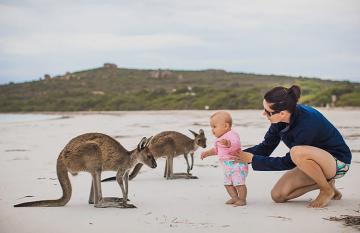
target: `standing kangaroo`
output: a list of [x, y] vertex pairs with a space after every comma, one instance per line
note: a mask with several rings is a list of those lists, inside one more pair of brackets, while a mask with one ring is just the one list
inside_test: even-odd
[[[134, 205], [127, 203], [128, 191], [128, 175], [130, 170], [138, 163], [143, 163], [152, 168], [156, 168], [157, 164], [153, 156], [148, 147], [149, 140], [145, 137], [141, 140], [136, 149], [128, 151], [117, 141], [111, 137], [100, 133], [87, 133], [73, 138], [65, 147], [61, 152], [57, 160], [57, 174], [63, 193], [62, 198], [55, 200], [45, 200], [21, 203], [13, 206], [16, 207], [54, 207], [63, 206], [67, 204], [71, 197], [72, 189], [68, 173], [69, 172], [74, 175], [81, 171], [89, 172], [92, 176], [92, 182], [89, 200], [89, 204], [94, 204], [94, 207], [103, 208], [109, 207], [128, 208], [135, 208]], [[117, 171], [116, 179], [122, 190], [123, 198], [111, 197], [102, 197], [101, 184], [101, 171]]]
[[[167, 179], [175, 179], [179, 178], [196, 179], [197, 177], [192, 175], [190, 172], [192, 170], [194, 161], [194, 151], [200, 146], [204, 148], [206, 147], [206, 138], [203, 130], [201, 128], [198, 134], [189, 129], [189, 131], [194, 135], [194, 139], [189, 138], [185, 135], [175, 131], [165, 131], [158, 134], [154, 136], [151, 140], [149, 144], [149, 149], [156, 159], [162, 157], [166, 157], [166, 163], [165, 167], [164, 176]], [[183, 154], [185, 159], [187, 163], [187, 173], [173, 173], [173, 158]], [[131, 181], [136, 176], [142, 167], [143, 164], [138, 163], [135, 167], [129, 177]], [[189, 165], [188, 156], [190, 152], [192, 162], [191, 166]], [[111, 177], [103, 180], [104, 181], [115, 180], [115, 177]]]

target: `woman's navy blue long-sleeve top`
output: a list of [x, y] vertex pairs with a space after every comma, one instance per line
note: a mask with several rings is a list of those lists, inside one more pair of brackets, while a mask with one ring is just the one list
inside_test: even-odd
[[328, 152], [337, 159], [350, 165], [352, 156], [350, 150], [339, 131], [317, 110], [309, 106], [298, 104], [294, 113], [291, 114], [290, 123], [288, 124], [283, 122], [272, 124], [266, 134], [262, 143], [244, 150], [253, 154], [252, 164], [253, 170], [271, 171], [288, 170], [294, 168], [296, 165], [292, 162], [289, 151], [284, 157], [270, 157], [271, 154], [282, 140], [288, 148], [291, 148], [298, 145], [306, 145], [320, 148]]

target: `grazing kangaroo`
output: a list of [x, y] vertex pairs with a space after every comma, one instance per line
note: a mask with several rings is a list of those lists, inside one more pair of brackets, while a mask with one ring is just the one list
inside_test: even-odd
[[[149, 144], [149, 149], [156, 159], [162, 157], [166, 157], [166, 163], [165, 167], [164, 176], [167, 179], [175, 179], [179, 178], [196, 179], [197, 177], [192, 175], [190, 172], [192, 170], [194, 161], [194, 151], [200, 146], [204, 148], [206, 147], [206, 138], [203, 130], [201, 128], [198, 134], [190, 130], [189, 130], [194, 136], [194, 140], [181, 133], [173, 131], [165, 131], [158, 134], [154, 136], [151, 140]], [[185, 159], [187, 163], [187, 173], [173, 173], [173, 158], [183, 154]], [[136, 176], [142, 167], [143, 164], [138, 163], [135, 167], [129, 177], [131, 181]], [[190, 152], [192, 165], [189, 165], [188, 156]], [[115, 180], [115, 177], [111, 177], [103, 180], [104, 181]]]
[[[13, 207], [54, 207], [63, 206], [70, 200], [72, 192], [71, 184], [69, 179], [68, 172], [74, 175], [81, 171], [89, 172], [92, 176], [92, 182], [89, 200], [89, 204], [94, 204], [94, 207], [103, 208], [109, 207], [128, 208], [135, 208], [134, 205], [127, 203], [128, 191], [128, 175], [130, 170], [138, 163], [143, 163], [152, 168], [156, 168], [157, 164], [153, 156], [148, 147], [150, 139], [142, 138], [136, 149], [128, 151], [117, 141], [111, 137], [100, 133], [87, 133], [73, 138], [65, 147], [61, 152], [57, 160], [57, 174], [63, 193], [62, 197], [56, 200], [47, 200], [28, 202], [15, 205]], [[109, 197], [102, 197], [101, 184], [101, 171], [117, 171], [116, 179], [122, 190], [123, 198]]]

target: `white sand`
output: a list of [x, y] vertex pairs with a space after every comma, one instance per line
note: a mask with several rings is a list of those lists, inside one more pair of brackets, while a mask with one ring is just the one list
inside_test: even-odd
[[[272, 187], [283, 172], [256, 172], [250, 171], [247, 182], [248, 190], [248, 205], [244, 207], [234, 207], [224, 204], [228, 197], [222, 184], [222, 173], [215, 156], [202, 161], [199, 158], [200, 149], [196, 154], [193, 174], [198, 176], [199, 180], [167, 180], [163, 179], [164, 160], [158, 160], [158, 168], [152, 169], [146, 167], [129, 185], [129, 193], [130, 203], [135, 204], [138, 209], [120, 209], [114, 208], [98, 209], [87, 203], [90, 189], [90, 174], [82, 173], [75, 177], [70, 177], [73, 189], [72, 199], [65, 207], [51, 208], [15, 208], [11, 205], [25, 201], [57, 198], [62, 194], [56, 176], [55, 167], [57, 156], [68, 141], [77, 135], [88, 132], [101, 132], [117, 138], [126, 148], [133, 149], [143, 136], [150, 136], [164, 130], [176, 130], [191, 136], [187, 129], [198, 130], [203, 127], [208, 138], [208, 147], [215, 141], [210, 133], [208, 123], [209, 111], [122, 112], [79, 114], [59, 114], [59, 119], [31, 121], [0, 122], [0, 233], [26, 232], [33, 233], [52, 232], [56, 233], [87, 232], [154, 232], [272, 232], [356, 232], [354, 228], [344, 226], [338, 222], [331, 222], [323, 219], [344, 214], [359, 215], [360, 203], [360, 110], [327, 110], [320, 110], [337, 126], [354, 152], [351, 170], [345, 177], [337, 181], [337, 186], [343, 194], [343, 199], [339, 201], [332, 201], [328, 207], [320, 209], [305, 208], [310, 200], [316, 197], [317, 190], [288, 203], [276, 204], [271, 200], [270, 193]], [[236, 129], [240, 134], [244, 148], [260, 142], [269, 125], [258, 110], [232, 111]], [[117, 183], [103, 183], [103, 196], [117, 196], [122, 195]], [[175, 172], [184, 172], [187, 166], [183, 157], [179, 157], [174, 162]], [[282, 143], [274, 154], [282, 156], [288, 151]], [[114, 175], [114, 172], [105, 172], [103, 178]], [[63, 115], [71, 118], [60, 119]], [[35, 197], [24, 197], [28, 195]]]

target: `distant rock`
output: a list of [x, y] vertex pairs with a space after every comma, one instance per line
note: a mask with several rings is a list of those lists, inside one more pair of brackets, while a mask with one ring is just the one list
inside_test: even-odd
[[114, 69], [118, 68], [116, 64], [112, 63], [104, 63], [103, 67], [105, 68], [109, 68]]
[[45, 74], [44, 76], [44, 80], [50, 80], [51, 78], [52, 77], [48, 74]]

